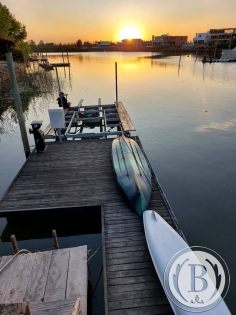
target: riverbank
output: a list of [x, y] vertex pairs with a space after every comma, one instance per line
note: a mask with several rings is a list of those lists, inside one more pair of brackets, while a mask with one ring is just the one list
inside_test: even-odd
[[[8, 70], [7, 66], [7, 62], [2, 60], [1, 62], [0, 60], [0, 93], [4, 92], [5, 89], [9, 88], [9, 83], [10, 85]], [[14, 63], [14, 64], [16, 79], [19, 79], [22, 75], [25, 68], [25, 64], [23, 63]]]

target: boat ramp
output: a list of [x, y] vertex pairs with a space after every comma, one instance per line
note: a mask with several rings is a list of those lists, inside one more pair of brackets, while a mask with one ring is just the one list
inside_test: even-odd
[[[0, 216], [5, 217], [9, 220], [20, 218], [25, 218], [29, 220], [31, 216], [65, 216], [75, 215], [82, 218], [84, 213], [89, 213], [92, 221], [95, 213], [99, 213], [102, 233], [103, 265], [105, 315], [142, 314], [173, 314], [172, 310], [154, 268], [146, 242], [142, 217], [132, 210], [117, 185], [113, 171], [111, 153], [112, 142], [115, 136], [135, 129], [123, 104], [115, 104], [101, 105], [101, 102], [89, 108], [82, 107], [82, 100], [79, 108], [71, 108], [64, 111], [66, 124], [63, 137], [64, 141], [47, 142], [46, 150], [42, 153], [34, 150], [24, 164], [0, 202]], [[179, 234], [183, 236], [178, 224], [151, 166], [147, 158], [152, 176], [152, 193], [149, 208], [161, 215]], [[98, 132], [84, 131], [81, 125], [92, 125], [92, 120], [95, 125], [99, 122], [100, 126]], [[57, 136], [54, 129], [49, 127], [45, 139], [56, 139]], [[132, 137], [140, 146], [145, 156], [142, 145], [138, 136]], [[87, 141], [81, 141], [86, 137]], [[79, 271], [75, 269], [75, 274]], [[116, 131], [112, 131], [115, 127]]]

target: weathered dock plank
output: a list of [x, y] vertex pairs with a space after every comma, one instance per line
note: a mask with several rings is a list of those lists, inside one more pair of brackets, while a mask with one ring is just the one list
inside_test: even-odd
[[136, 130], [129, 116], [127, 111], [122, 102], [118, 102], [118, 106], [116, 102], [115, 105], [122, 125], [123, 130], [126, 131], [134, 131]]
[[31, 302], [35, 302], [43, 300], [44, 296], [44, 292], [46, 285], [51, 259], [52, 251], [47, 251], [43, 252], [39, 252], [35, 254], [35, 258], [33, 267], [30, 276], [27, 289], [24, 298], [24, 300], [31, 303]]
[[[67, 286], [66, 295], [66, 299], [70, 299], [75, 297], [79, 297], [80, 299], [80, 307], [82, 314], [87, 314], [87, 294], [88, 280], [87, 271], [85, 270], [86, 275], [82, 274], [83, 266], [88, 264], [87, 263], [87, 249], [85, 252], [84, 247], [81, 246], [74, 249], [75, 250], [70, 250], [70, 254], [68, 272]], [[81, 258], [78, 262], [78, 258], [77, 260], [78, 255]], [[75, 282], [74, 280], [76, 277], [77, 281]]]
[[108, 313], [111, 315], [141, 315], [145, 314], [150, 315], [163, 315], [161, 314], [169, 315], [173, 315], [173, 313], [171, 307], [168, 305], [164, 305], [158, 306], [160, 305], [155, 305], [150, 307], [148, 306], [127, 308], [127, 309], [112, 310]]
[[5, 294], [4, 299], [4, 303], [15, 303], [24, 301], [24, 297], [26, 292], [31, 271], [33, 266], [34, 260], [34, 255], [29, 253], [30, 254], [23, 254], [18, 257], [18, 259], [16, 267], [13, 273], [12, 277]]
[[[4, 300], [5, 294], [10, 282], [16, 266], [17, 264], [18, 256], [17, 258], [6, 266], [4, 270], [0, 274], [0, 303], [4, 303]], [[2, 269], [5, 265], [11, 258], [11, 256], [5, 256], [1, 258], [0, 269]], [[6, 301], [5, 303], [7, 303]]]
[[61, 300], [65, 299], [66, 286], [67, 278], [68, 267], [69, 255], [69, 251], [66, 249], [59, 249], [61, 250], [53, 251], [50, 267], [48, 275], [48, 279], [45, 291], [44, 300], [45, 302]]
[[30, 304], [30, 308], [31, 314], [36, 315], [46, 315], [44, 314], [51, 315], [56, 315], [54, 314], [61, 315], [79, 315], [81, 314], [80, 307], [80, 299], [78, 298], [76, 299], [70, 299], [58, 301], [41, 303], [36, 303]]

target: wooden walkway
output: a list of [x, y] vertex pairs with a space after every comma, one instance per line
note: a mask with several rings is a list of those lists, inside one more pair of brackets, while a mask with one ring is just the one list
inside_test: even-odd
[[[127, 204], [122, 194], [119, 190], [113, 173], [111, 157], [111, 150], [112, 139], [103, 140], [67, 141], [60, 143], [48, 143], [48, 148], [43, 154], [33, 152], [0, 202], [0, 216], [15, 216], [30, 212], [35, 213], [42, 211], [51, 212], [44, 209], [57, 208], [69, 212], [68, 207], [78, 212], [88, 206], [101, 206], [102, 211], [104, 287], [105, 293], [105, 304], [106, 314], [114, 315], [133, 314], [173, 314], [170, 306], [154, 269], [148, 250], [145, 238], [142, 218], [135, 213]], [[149, 208], [157, 212], [176, 230], [181, 233], [152, 171], [152, 195]]]
[[[38, 314], [40, 310], [51, 309], [55, 309], [55, 305], [60, 305], [60, 308], [73, 308], [78, 297], [80, 300], [81, 315], [87, 315], [87, 246], [78, 247], [33, 253], [21, 254], [15, 257], [3, 270], [0, 274], [0, 304], [26, 302], [30, 304], [30, 311], [34, 310], [33, 314]], [[0, 269], [13, 257], [11, 256], [4, 256], [0, 258]], [[55, 313], [61, 314], [59, 311]]]

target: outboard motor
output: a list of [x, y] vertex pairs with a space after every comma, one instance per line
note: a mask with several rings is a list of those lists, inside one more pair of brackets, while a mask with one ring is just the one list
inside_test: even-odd
[[44, 151], [46, 146], [45, 143], [44, 133], [43, 132], [40, 128], [42, 125], [42, 121], [34, 121], [31, 123], [32, 129], [29, 129], [29, 133], [32, 134], [33, 132], [35, 141], [36, 149], [38, 151]]

